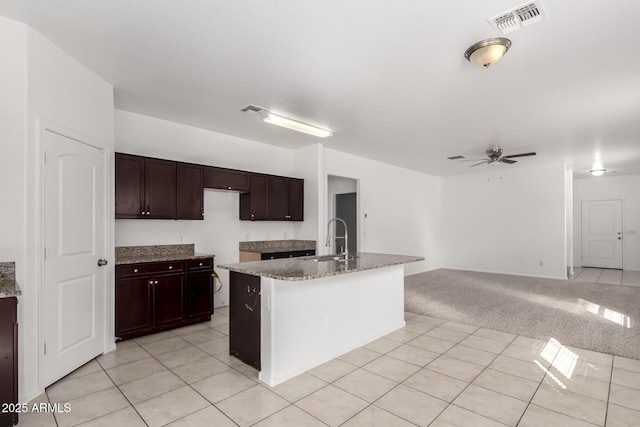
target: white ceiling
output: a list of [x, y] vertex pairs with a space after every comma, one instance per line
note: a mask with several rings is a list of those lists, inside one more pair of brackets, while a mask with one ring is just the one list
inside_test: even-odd
[[[280, 146], [292, 148], [321, 141], [326, 147], [441, 176], [484, 171], [485, 165], [475, 168], [445, 158], [457, 154], [479, 157], [494, 144], [501, 144], [506, 155], [536, 150], [538, 156], [524, 158], [510, 168], [567, 162], [573, 164], [577, 177], [583, 176], [598, 156], [605, 167], [618, 173], [640, 173], [640, 55], [635, 51], [640, 40], [640, 3], [636, 0], [542, 0], [548, 19], [508, 35], [514, 44], [501, 62], [488, 69], [475, 68], [462, 57], [468, 45], [497, 34], [486, 20], [525, 2], [521, 0], [398, 0], [394, 1], [346, 0], [0, 0], [0, 15], [23, 21], [114, 85], [117, 108]], [[239, 112], [246, 104], [256, 104], [282, 114], [334, 130], [334, 137], [321, 139], [265, 124], [257, 117]]]

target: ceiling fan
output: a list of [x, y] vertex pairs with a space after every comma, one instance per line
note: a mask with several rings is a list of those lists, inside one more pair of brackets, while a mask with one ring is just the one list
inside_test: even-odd
[[465, 156], [460, 155], [456, 156], [447, 157], [448, 159], [453, 160], [458, 160], [462, 162], [481, 161], [469, 167], [474, 167], [483, 164], [488, 164], [501, 163], [512, 164], [517, 162], [516, 160], [512, 160], [513, 158], [530, 156], [534, 156], [537, 154], [534, 152], [522, 153], [513, 155], [503, 156], [503, 149], [498, 146], [486, 150], [487, 158], [485, 159], [465, 159]]

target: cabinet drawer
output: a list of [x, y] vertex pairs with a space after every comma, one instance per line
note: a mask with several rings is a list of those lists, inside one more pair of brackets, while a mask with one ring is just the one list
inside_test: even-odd
[[135, 276], [172, 272], [179, 272], [184, 271], [184, 261], [173, 261], [171, 262], [145, 263], [117, 266], [117, 277]]
[[211, 258], [202, 258], [204, 259], [200, 259], [190, 260], [186, 261], [188, 271], [194, 270], [205, 269], [212, 269], [213, 267], [213, 259]]

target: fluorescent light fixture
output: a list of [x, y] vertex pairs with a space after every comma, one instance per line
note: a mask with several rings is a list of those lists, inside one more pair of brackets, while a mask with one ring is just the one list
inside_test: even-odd
[[332, 136], [333, 132], [329, 130], [321, 128], [302, 122], [265, 110], [263, 116], [262, 120], [268, 123], [287, 128], [293, 130], [324, 138]]
[[603, 175], [606, 171], [606, 169], [602, 168], [604, 169], [593, 169], [589, 171], [593, 176], [599, 176]]

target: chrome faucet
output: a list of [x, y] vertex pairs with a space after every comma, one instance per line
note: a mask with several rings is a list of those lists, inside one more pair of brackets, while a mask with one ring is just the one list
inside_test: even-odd
[[343, 223], [345, 231], [344, 236], [335, 236], [335, 239], [344, 239], [344, 252], [343, 250], [344, 259], [347, 260], [348, 258], [348, 236], [347, 225], [345, 221], [341, 218], [335, 217], [328, 222], [327, 227], [327, 235], [325, 245], [327, 247], [331, 246], [330, 233], [330, 227], [331, 223], [335, 221], [339, 221]]

